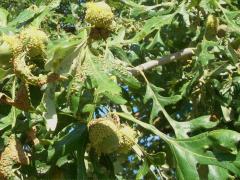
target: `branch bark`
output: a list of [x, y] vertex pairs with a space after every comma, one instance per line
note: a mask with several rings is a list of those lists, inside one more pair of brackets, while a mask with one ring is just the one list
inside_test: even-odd
[[140, 71], [144, 71], [149, 70], [157, 66], [162, 65], [182, 59], [193, 56], [195, 52], [193, 51], [197, 48], [187, 48], [180, 51], [163, 57], [157, 60], [152, 60], [145, 63], [139, 65], [133, 68], [129, 69], [129, 73], [130, 72], [133, 74], [139, 74]]

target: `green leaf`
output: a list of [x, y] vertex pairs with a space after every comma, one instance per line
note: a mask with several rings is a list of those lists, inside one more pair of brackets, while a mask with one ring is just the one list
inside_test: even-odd
[[214, 13], [214, 12], [217, 8], [217, 6], [215, 2], [217, 2], [215, 0], [211, 0], [205, 1], [206, 0], [201, 0], [199, 4], [199, 6], [205, 10], [205, 11], [210, 13]]
[[100, 92], [100, 95], [102, 93], [103, 95], [110, 99], [113, 103], [118, 104], [125, 104], [127, 102], [123, 97], [122, 98], [120, 94], [113, 94], [112, 92], [106, 91], [105, 92]]
[[224, 180], [231, 179], [235, 178], [230, 175], [229, 174], [228, 170], [217, 166], [209, 165], [208, 168], [209, 172], [208, 177], [209, 180], [222, 179]]
[[147, 84], [146, 93], [144, 97], [144, 101], [145, 103], [151, 99], [153, 100], [152, 110], [151, 112], [150, 119], [151, 123], [153, 119], [157, 117], [159, 112], [162, 111], [163, 111], [164, 106], [175, 104], [180, 100], [181, 100], [182, 96], [181, 95], [177, 95], [169, 97], [164, 97], [159, 95], [158, 93], [161, 89], [151, 84]]
[[189, 134], [196, 131], [206, 129], [210, 129], [218, 125], [218, 122], [212, 122], [210, 116], [203, 116], [189, 121], [183, 122], [179, 122], [173, 119], [167, 112], [164, 108], [164, 106], [168, 105], [175, 104], [180, 100], [181, 100], [182, 96], [178, 95], [173, 96], [169, 97], [163, 97], [158, 94], [158, 93], [161, 89], [157, 87], [150, 84], [148, 84], [147, 87], [146, 94], [144, 98], [144, 100], [145, 104], [148, 100], [152, 99], [153, 101], [152, 110], [150, 116], [150, 123], [152, 123], [152, 120], [156, 117], [157, 117], [159, 112], [162, 112], [174, 130], [175, 133], [178, 138], [188, 137], [188, 133]]
[[230, 122], [231, 120], [231, 115], [232, 109], [230, 108], [224, 107], [226, 106], [221, 106], [222, 113], [224, 118], [226, 122]]
[[21, 114], [21, 111], [17, 109], [14, 107], [12, 107], [10, 112], [7, 116], [0, 118], [0, 131], [2, 131], [6, 128], [12, 125], [14, 121], [15, 123], [16, 121], [16, 119], [19, 114]]
[[87, 140], [87, 127], [86, 125], [76, 124], [70, 124], [58, 133], [58, 134], [60, 137], [54, 141], [54, 143], [51, 148], [48, 149], [48, 162], [52, 161], [56, 161], [59, 158], [72, 152], [76, 150], [83, 151], [85, 151], [85, 147]]
[[42, 162], [38, 160], [35, 161], [35, 166], [37, 173], [42, 174], [46, 174], [51, 168], [51, 166], [46, 164], [46, 162]]
[[187, 8], [185, 4], [186, 3], [182, 3], [179, 8], [179, 14], [181, 14], [184, 20], [184, 22], [185, 22], [187, 27], [191, 26], [190, 25], [190, 20], [189, 13], [188, 13], [186, 8]]
[[[102, 155], [99, 160], [99, 158], [96, 152], [92, 149], [89, 152], [89, 158], [92, 164], [93, 168], [93, 174], [98, 178], [96, 179], [101, 179], [110, 180], [115, 178], [114, 172], [113, 165], [108, 155]], [[104, 163], [105, 164], [101, 163], [100, 159], [106, 161], [103, 161]], [[104, 169], [106, 170], [103, 170]]]
[[93, 104], [86, 104], [82, 110], [82, 112], [93, 112], [95, 109], [95, 105]]
[[180, 140], [174, 140], [170, 142], [170, 147], [175, 157], [176, 164], [177, 168], [177, 172], [179, 179], [194, 178], [198, 177], [197, 169], [196, 167], [199, 162], [199, 164], [214, 165], [219, 166], [224, 168], [239, 176], [240, 174], [240, 169], [239, 165], [240, 161], [240, 152], [239, 154], [237, 144], [240, 139], [239, 133], [229, 130], [218, 130], [198, 135], [188, 139]]
[[156, 44], [161, 43], [159, 44], [164, 44], [163, 40], [162, 39], [160, 33], [160, 29], [156, 34], [153, 39], [150, 43], [146, 48], [146, 49], [151, 50]]
[[231, 11], [224, 9], [222, 9], [225, 16], [225, 18], [227, 22], [228, 26], [230, 30], [239, 34], [240, 34], [240, 24], [236, 24], [239, 23], [240, 13], [240, 11]]
[[130, 43], [134, 43], [138, 42], [142, 40], [147, 36], [152, 33], [152, 32], [156, 30], [160, 30], [164, 25], [171, 23], [172, 20], [175, 15], [175, 12], [174, 14], [159, 16], [155, 16], [150, 19], [146, 20], [145, 24], [140, 32], [136, 33], [136, 34], [132, 39], [128, 40], [125, 41], [126, 44]]
[[141, 88], [141, 84], [131, 73], [127, 72], [127, 69], [126, 72], [124, 71], [113, 70], [112, 73], [120, 79], [120, 81], [124, 83], [124, 85], [128, 85], [130, 88], [137, 89]]
[[7, 73], [8, 75], [8, 70], [3, 70], [5, 69], [0, 68], [0, 80], [5, 77], [6, 77]]
[[152, 164], [157, 166], [162, 165], [164, 165], [166, 162], [166, 153], [162, 152], [158, 152], [155, 154], [148, 154], [147, 158], [150, 163], [152, 163]]
[[65, 39], [61, 39], [52, 43], [49, 47], [48, 57], [49, 61], [47, 62], [45, 66], [46, 70], [50, 70], [57, 73], [62, 74], [72, 74], [78, 64], [80, 63], [83, 57], [81, 56], [85, 54], [85, 47], [84, 49], [85, 44], [85, 40], [78, 40], [70, 41]]
[[74, 93], [72, 93], [69, 95], [69, 99], [70, 109], [73, 113], [75, 116], [77, 112], [78, 112], [80, 99], [81, 93], [81, 89], [78, 89], [78, 91]]
[[[104, 60], [107, 62], [109, 62], [109, 69], [110, 73], [118, 77], [122, 82], [130, 87], [135, 89], [139, 89], [141, 87], [141, 83], [127, 70], [125, 62], [123, 62], [115, 58], [112, 52], [108, 49], [107, 48], [105, 52], [105, 56]], [[118, 48], [117, 50], [119, 50]]]
[[138, 120], [129, 114], [123, 113], [116, 113], [120, 116], [133, 122], [138, 124], [144, 128], [161, 137], [163, 141], [167, 143], [170, 148], [175, 161], [175, 166], [177, 171], [177, 175], [178, 179], [199, 179], [197, 167], [198, 164], [207, 165], [213, 165], [221, 167], [228, 170], [238, 176], [240, 175], [240, 154], [238, 145], [240, 141], [240, 133], [230, 130], [217, 130], [209, 132], [204, 133], [190, 138], [182, 139], [177, 139], [171, 138], [161, 132], [153, 126]]
[[189, 121], [183, 122], [179, 122], [175, 121], [174, 124], [175, 128], [174, 126], [175, 133], [178, 138], [187, 138], [189, 133], [196, 132], [200, 130], [209, 129], [211, 129], [217, 126], [220, 123], [217, 121], [213, 121], [211, 120], [211, 116], [200, 116], [200, 117], [193, 119]]
[[85, 164], [85, 154], [87, 143], [87, 129], [85, 132], [86, 136], [81, 138], [82, 142], [81, 142], [79, 147], [77, 151], [77, 179], [79, 180], [83, 180], [87, 178], [87, 174]]
[[89, 75], [93, 81], [97, 86], [96, 93], [98, 94], [102, 94], [109, 98], [109, 99], [115, 103], [120, 104], [125, 104], [126, 102], [126, 100], [125, 99], [121, 97], [121, 88], [112, 80], [105, 73], [102, 69], [102, 65], [100, 63], [101, 59], [99, 59], [95, 56], [92, 55], [90, 51], [88, 51], [86, 55], [86, 57], [85, 62], [86, 60], [89, 66], [88, 69], [88, 71], [92, 70], [89, 73]]
[[34, 6], [30, 6], [30, 7], [22, 11], [13, 21], [9, 22], [9, 26], [16, 26], [20, 25], [25, 22], [33, 18], [35, 17], [33, 16], [35, 16], [42, 11], [42, 9], [38, 9], [40, 8]]
[[215, 57], [213, 53], [209, 51], [212, 49], [216, 46], [217, 46], [217, 43], [212, 41], [207, 41], [206, 39], [204, 40], [203, 40], [200, 46], [201, 49], [199, 54], [198, 55], [197, 61], [198, 61], [204, 66], [208, 65], [209, 61], [214, 59]]
[[9, 13], [8, 11], [2, 8], [0, 8], [0, 27], [6, 27], [7, 24], [7, 20]]
[[122, 0], [123, 4], [124, 3], [132, 8], [133, 8], [131, 12], [131, 14], [133, 17], [137, 17], [142, 14], [152, 10], [160, 6], [162, 6], [162, 3], [156, 5], [150, 6], [146, 6], [139, 4], [136, 3], [132, 1], [128, 0]]
[[122, 47], [122, 43], [124, 40], [125, 34], [126, 34], [125, 30], [126, 31], [124, 27], [122, 29], [121, 27], [117, 33], [115, 33], [117, 34], [112, 36], [114, 37], [107, 39], [107, 41], [109, 48], [116, 47], [122, 48], [120, 47]]
[[31, 25], [38, 27], [40, 27], [41, 24], [45, 19], [47, 17], [51, 14], [51, 15], [55, 12], [51, 11], [56, 8], [60, 5], [61, 0], [54, 0], [46, 6], [40, 6], [40, 12], [34, 19], [31, 23]]
[[67, 155], [60, 157], [56, 162], [56, 166], [59, 167], [60, 167], [68, 163], [69, 163], [68, 155]]
[[145, 175], [149, 172], [149, 166], [146, 160], [145, 162], [144, 160], [143, 164], [138, 171], [136, 178], [138, 180], [143, 179]]
[[[132, 147], [135, 153], [136, 153], [138, 157], [142, 157], [143, 164], [142, 165], [138, 171], [136, 179], [141, 179], [145, 177], [145, 176], [151, 174], [149, 173], [150, 171], [152, 176], [153, 174], [156, 179], [155, 174], [155, 173], [153, 169], [160, 171], [161, 171], [159, 167], [162, 165], [164, 165], [166, 162], [166, 153], [162, 152], [158, 152], [154, 154], [150, 154], [144, 151], [140, 146], [136, 145]], [[151, 165], [154, 168], [150, 168]]]
[[110, 48], [110, 49], [115, 56], [121, 60], [129, 64], [130, 64], [130, 62], [128, 58], [127, 54], [121, 47], [113, 46], [111, 47]]

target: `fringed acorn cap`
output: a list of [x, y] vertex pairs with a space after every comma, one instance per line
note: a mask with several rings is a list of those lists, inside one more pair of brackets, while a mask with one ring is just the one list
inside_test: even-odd
[[10, 179], [14, 177], [14, 171], [12, 167], [13, 165], [18, 164], [25, 165], [29, 164], [29, 160], [23, 149], [21, 144], [19, 140], [14, 137], [16, 136], [13, 135], [9, 137], [8, 142], [9, 142], [7, 146], [6, 146], [4, 150], [0, 155], [0, 179]]
[[213, 15], [209, 15], [207, 18], [206, 24], [206, 28], [205, 35], [206, 39], [209, 40], [214, 39], [212, 38], [216, 37], [217, 32], [219, 24], [219, 19]]
[[27, 51], [29, 56], [32, 57], [38, 56], [43, 54], [45, 50], [47, 41], [48, 41], [48, 37], [46, 34], [46, 33], [35, 27], [29, 27], [25, 29], [23, 29], [20, 33], [20, 39], [22, 40], [23, 44]]
[[89, 138], [91, 145], [96, 151], [98, 154], [102, 153], [107, 154], [111, 153], [117, 150], [120, 145], [121, 138], [121, 134], [119, 132], [117, 124], [109, 118], [100, 118], [95, 120], [94, 120], [89, 123]]
[[87, 7], [86, 14], [85, 18], [86, 22], [90, 23], [93, 26], [97, 28], [109, 29], [111, 26], [113, 22], [114, 14], [113, 14], [110, 6], [104, 2], [103, 1], [101, 2], [95, 2], [97, 3], [91, 2], [87, 3]]
[[1, 47], [2, 46], [5, 46], [5, 48], [9, 48], [13, 57], [15, 57], [19, 55], [22, 51], [23, 50], [23, 46], [18, 36], [16, 35], [2, 35], [1, 39], [2, 43]]
[[134, 129], [129, 126], [125, 124], [121, 125], [118, 121], [113, 118], [115, 117], [108, 117], [104, 118], [101, 118], [94, 120], [91, 121], [88, 126], [89, 126], [89, 138], [91, 145], [96, 151], [98, 154], [102, 153], [107, 154], [115, 152], [122, 153], [128, 153], [132, 148], [132, 146], [136, 144], [138, 140], [137, 137], [137, 133]]
[[137, 142], [138, 140], [137, 136], [137, 132], [134, 129], [127, 125], [121, 125], [121, 127], [119, 131], [121, 135], [121, 139], [120, 146], [118, 150], [119, 153], [124, 153], [124, 154], [128, 153]]

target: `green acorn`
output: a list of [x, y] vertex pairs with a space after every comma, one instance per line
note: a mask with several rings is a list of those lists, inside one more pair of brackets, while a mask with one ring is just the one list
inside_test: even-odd
[[211, 40], [211, 39], [215, 38], [218, 30], [219, 23], [219, 19], [213, 15], [209, 15], [207, 18], [206, 27], [205, 36], [207, 40]]
[[104, 2], [103, 1], [101, 2], [95, 2], [97, 3], [91, 2], [87, 3], [87, 7], [86, 14], [85, 18], [86, 22], [90, 23], [93, 26], [97, 28], [110, 29], [113, 23], [114, 14], [113, 14], [110, 6]]
[[23, 42], [24, 46], [28, 52], [28, 55], [31, 57], [40, 56], [38, 55], [43, 55], [45, 51], [46, 45], [46, 44], [48, 41], [48, 37], [45, 32], [42, 31], [35, 27], [28, 27], [20, 32], [20, 40]]
[[19, 38], [15, 35], [5, 35], [5, 34], [0, 37], [1, 44], [0, 47], [0, 66], [3, 68], [8, 68], [11, 64], [10, 62], [12, 58], [17, 57], [22, 51], [22, 44]]
[[119, 153], [123, 153], [124, 154], [128, 153], [137, 142], [138, 141], [137, 136], [137, 132], [129, 126], [127, 125], [121, 125], [121, 127], [119, 131], [121, 134], [121, 139], [120, 146], [118, 150]]
[[13, 35], [4, 35], [1, 37], [2, 43], [3, 41], [2, 46], [8, 47], [11, 51], [12, 55], [15, 57], [19, 55], [22, 51], [23, 50], [23, 46], [19, 38], [17, 37], [19, 36]]
[[119, 129], [117, 124], [112, 120], [107, 118], [100, 118], [95, 120], [94, 120], [89, 123], [89, 138], [91, 145], [96, 151], [99, 155], [100, 153], [107, 154], [114, 152], [119, 148], [121, 140], [121, 134], [119, 133]]

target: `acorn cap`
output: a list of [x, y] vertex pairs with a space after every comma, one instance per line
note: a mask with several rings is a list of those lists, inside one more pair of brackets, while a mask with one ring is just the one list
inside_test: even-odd
[[46, 33], [35, 27], [29, 27], [25, 29], [23, 29], [20, 33], [20, 38], [22, 41], [24, 46], [28, 52], [29, 56], [32, 57], [38, 56], [43, 54], [45, 50], [46, 44], [48, 41], [48, 37], [46, 34]]
[[91, 145], [96, 151], [98, 154], [102, 153], [107, 154], [111, 153], [117, 150], [120, 144], [121, 138], [121, 134], [119, 133], [117, 124], [113, 121], [107, 118], [101, 118], [94, 120], [89, 123], [89, 138]]
[[95, 2], [97, 3], [91, 2], [87, 3], [87, 7], [86, 14], [85, 18], [86, 22], [90, 23], [91, 25], [96, 27], [97, 28], [109, 29], [111, 26], [113, 22], [114, 14], [113, 14], [110, 6], [104, 2], [103, 1], [101, 2]]
[[14, 56], [12, 57], [15, 57], [19, 55], [22, 51], [23, 50], [23, 46], [18, 36], [14, 35], [3, 35], [1, 38], [2, 41], [1, 50], [3, 50], [3, 46], [4, 47], [6, 51], [10, 50], [12, 55]]
[[210, 14], [207, 18], [206, 25], [206, 27], [205, 36], [207, 40], [210, 40], [216, 37], [219, 24], [219, 19], [213, 15]]
[[118, 150], [119, 153], [123, 153], [125, 154], [129, 152], [132, 148], [132, 146], [136, 144], [138, 140], [137, 136], [137, 132], [134, 129], [127, 125], [121, 125], [121, 127], [119, 131], [121, 134], [122, 139], [121, 137], [121, 139], [120, 146]]

